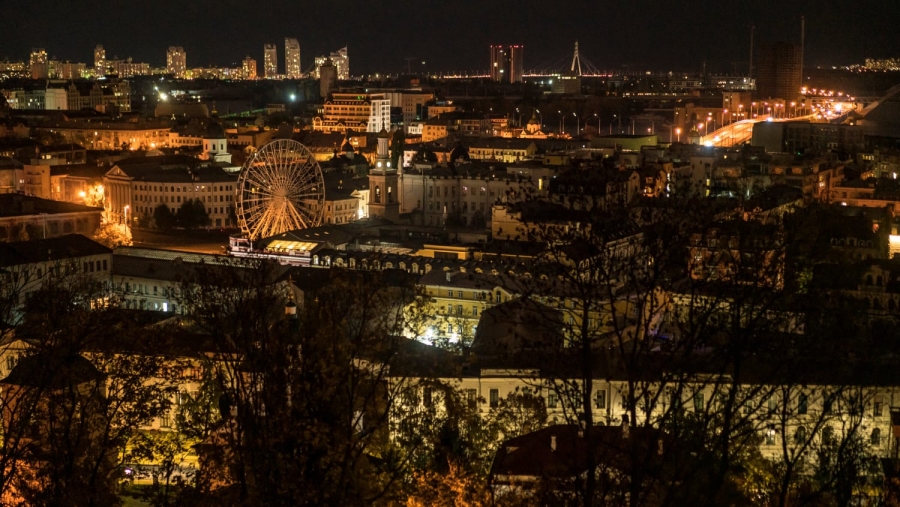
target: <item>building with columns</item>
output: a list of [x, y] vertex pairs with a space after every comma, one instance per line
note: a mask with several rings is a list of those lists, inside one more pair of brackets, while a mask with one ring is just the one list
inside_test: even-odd
[[186, 201], [197, 200], [203, 203], [213, 227], [228, 227], [234, 224], [234, 199], [237, 174], [229, 173], [214, 164], [183, 155], [168, 156], [134, 157], [119, 161], [105, 174], [103, 180], [106, 193], [106, 210], [111, 221], [121, 223], [150, 223], [156, 207], [164, 203], [174, 214]]

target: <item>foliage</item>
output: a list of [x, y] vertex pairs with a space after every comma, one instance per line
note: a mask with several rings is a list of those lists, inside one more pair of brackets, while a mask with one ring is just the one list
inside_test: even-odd
[[149, 343], [146, 330], [116, 307], [117, 297], [94, 279], [63, 264], [43, 275], [38, 286], [30, 286], [26, 303], [19, 310], [23, 316], [15, 331], [15, 341], [7, 343], [5, 364], [17, 363], [2, 392], [4, 411], [4, 438], [0, 446], [0, 486], [5, 504], [50, 505], [113, 505], [117, 474], [116, 463], [125, 442], [167, 409], [175, 377], [170, 371], [178, 369], [177, 364], [146, 348]]
[[415, 472], [411, 492], [406, 501], [406, 507], [424, 507], [428, 506], [443, 507], [484, 507], [491, 505], [490, 496], [484, 487], [483, 481], [478, 477], [465, 471], [460, 465], [450, 464], [448, 472], [426, 471]]
[[206, 227], [211, 223], [204, 204], [198, 199], [191, 199], [183, 202], [176, 215], [176, 221], [179, 227], [187, 229], [192, 229]]
[[131, 246], [133, 242], [130, 228], [126, 224], [109, 223], [105, 223], [98, 228], [91, 237], [91, 239], [109, 248], [114, 249], [120, 246]]
[[178, 222], [176, 216], [171, 211], [167, 205], [163, 203], [161, 203], [154, 209], [153, 218], [157, 227], [164, 230], [169, 230], [174, 228]]
[[327, 283], [312, 294], [305, 294], [296, 321], [282, 317], [288, 288], [279, 282], [281, 267], [266, 263], [238, 263], [230, 269], [212, 268], [198, 272], [196, 278], [185, 282], [181, 291], [202, 326], [220, 348], [213, 375], [223, 394], [225, 420], [215, 433], [225, 465], [215, 477], [208, 475], [198, 487], [200, 494], [214, 495], [214, 484], [230, 484], [241, 502], [270, 505], [297, 504], [339, 505], [370, 504], [393, 495], [405, 458], [394, 453], [388, 444], [387, 425], [398, 391], [387, 376], [406, 342], [400, 337], [406, 325], [404, 308], [418, 296], [408, 278], [389, 279], [390, 273], [330, 270]]

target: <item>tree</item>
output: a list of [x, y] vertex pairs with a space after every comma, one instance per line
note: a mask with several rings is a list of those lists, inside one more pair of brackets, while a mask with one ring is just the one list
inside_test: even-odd
[[91, 237], [91, 239], [109, 248], [113, 249], [119, 246], [131, 246], [133, 242], [130, 228], [125, 224], [105, 223], [98, 228]]
[[[326, 273], [328, 283], [302, 296], [295, 319], [285, 318], [283, 309], [289, 300], [283, 267], [267, 263], [236, 263], [228, 266], [211, 266], [200, 269], [182, 285], [181, 295], [202, 328], [219, 347], [213, 375], [223, 394], [225, 420], [214, 433], [224, 466], [211, 482], [230, 485], [222, 490], [243, 502], [272, 505], [313, 503], [330, 505], [371, 504], [394, 496], [406, 461], [389, 443], [387, 432], [391, 414], [401, 388], [387, 378], [406, 342], [401, 337], [408, 324], [404, 309], [419, 296], [404, 272], [353, 272], [334, 269]], [[222, 494], [207, 488], [206, 495]]]
[[211, 223], [210, 219], [205, 206], [201, 200], [197, 199], [192, 201], [194, 222], [194, 227], [208, 227]]
[[15, 330], [15, 339], [4, 352], [10, 365], [17, 358], [17, 363], [4, 381], [3, 398], [4, 437], [1, 445], [2, 474], [0, 484], [5, 504], [52, 505], [109, 505], [114, 502], [117, 461], [123, 445], [141, 427], [147, 425], [169, 406], [168, 398], [178, 378], [172, 371], [179, 371], [177, 363], [161, 356], [158, 349], [148, 350], [149, 335], [167, 331], [160, 328], [149, 330], [118, 308], [117, 295], [95, 279], [66, 264], [47, 270], [20, 310], [22, 317]]
[[154, 210], [153, 218], [156, 225], [158, 227], [165, 230], [169, 230], [175, 227], [178, 222], [176, 217], [165, 203], [160, 203]]
[[176, 214], [176, 219], [178, 226], [187, 229], [192, 229], [196, 227], [198, 218], [196, 214], [196, 209], [193, 204], [192, 200], [185, 200], [179, 208]]
[[[562, 348], [530, 341], [527, 331], [516, 336], [522, 347], [540, 353], [541, 377], [528, 381], [533, 389], [549, 389], [559, 403], [559, 412], [568, 423], [588, 427], [598, 424], [659, 427], [696, 461], [673, 467], [675, 456], [684, 462], [683, 454], [675, 451], [662, 476], [638, 466], [626, 482], [606, 483], [589, 473], [579, 487], [580, 504], [596, 505], [611, 497], [627, 498], [630, 505], [661, 503], [749, 504], [755, 493], [743, 489], [745, 472], [761, 462], [772, 471], [770, 457], [760, 455], [760, 449], [788, 437], [799, 422], [796, 408], [785, 412], [786, 423], [776, 427], [771, 407], [793, 407], [819, 367], [809, 363], [809, 353], [821, 354], [825, 342], [834, 343], [839, 337], [813, 339], [805, 333], [796, 293], [784, 290], [785, 265], [799, 259], [787, 259], [786, 242], [777, 239], [794, 233], [782, 225], [763, 239], [754, 235], [754, 224], [735, 223], [734, 244], [722, 239], [723, 244], [766, 246], [737, 254], [716, 244], [723, 229], [716, 204], [679, 196], [657, 201], [665, 208], [617, 210], [591, 195], [559, 192], [557, 197], [566, 209], [550, 224], [523, 224], [519, 236], [547, 247], [537, 262], [527, 268], [532, 276], [516, 280], [518, 293], [545, 306], [525, 327], [542, 336], [564, 335]], [[832, 299], [824, 292], [808, 291], [801, 303], [814, 308]], [[628, 450], [633, 464], [642, 462], [644, 451], [636, 443]], [[591, 177], [577, 173], [564, 178], [566, 186]], [[802, 416], [813, 429], [829, 421]], [[639, 227], [624, 214], [630, 211], [643, 220]], [[791, 469], [777, 471], [779, 479], [793, 477]], [[588, 453], [589, 471], [601, 465]], [[593, 448], [591, 432], [586, 432], [585, 447]], [[835, 377], [839, 390], [849, 379]], [[608, 488], [625, 488], [623, 493]]]

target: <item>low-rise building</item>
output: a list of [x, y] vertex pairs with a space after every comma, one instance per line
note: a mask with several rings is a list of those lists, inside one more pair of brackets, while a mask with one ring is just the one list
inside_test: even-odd
[[78, 233], [88, 236], [92, 234], [100, 227], [103, 208], [94, 207], [18, 194], [0, 194], [0, 241], [17, 241], [30, 239], [55, 237], [74, 233]]
[[173, 214], [185, 203], [196, 200], [204, 204], [212, 227], [230, 227], [236, 224], [234, 203], [237, 174], [227, 172], [215, 164], [180, 155], [165, 156], [133, 157], [119, 161], [103, 176], [106, 195], [106, 208], [111, 220], [121, 223], [139, 223], [149, 225], [154, 215], [155, 208], [162, 204], [167, 206]]

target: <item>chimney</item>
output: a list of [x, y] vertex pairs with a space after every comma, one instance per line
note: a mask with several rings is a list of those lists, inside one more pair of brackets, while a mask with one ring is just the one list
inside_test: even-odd
[[551, 449], [551, 451], [555, 452], [557, 448], [557, 438], [555, 435], [551, 435], [550, 445]]

